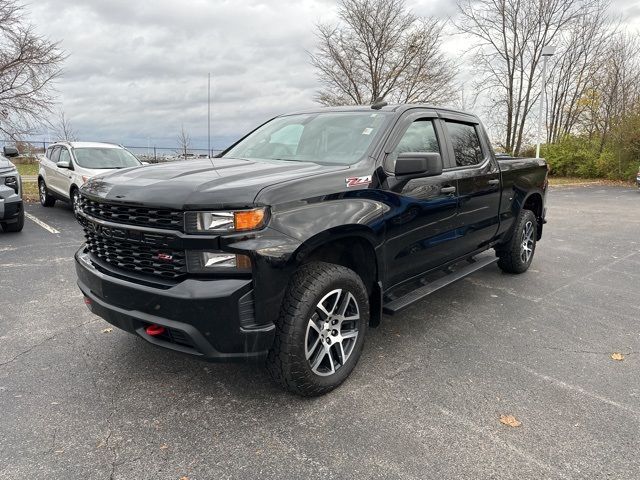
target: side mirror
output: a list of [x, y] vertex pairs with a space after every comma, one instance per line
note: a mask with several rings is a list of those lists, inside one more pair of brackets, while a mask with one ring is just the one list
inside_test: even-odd
[[15, 157], [19, 156], [19, 152], [16, 147], [11, 147], [5, 146], [3, 150], [4, 150], [4, 156], [7, 157]]
[[70, 162], [66, 161], [60, 161], [56, 163], [56, 166], [59, 168], [70, 169], [71, 167]]
[[441, 156], [437, 153], [425, 152], [405, 152], [398, 155], [395, 166], [395, 172], [396, 177], [405, 177], [410, 176], [415, 178], [432, 176], [436, 176], [442, 174], [443, 168]]
[[141, 165], [146, 166], [144, 165], [149, 165], [150, 163], [146, 161], [142, 161], [141, 164]]

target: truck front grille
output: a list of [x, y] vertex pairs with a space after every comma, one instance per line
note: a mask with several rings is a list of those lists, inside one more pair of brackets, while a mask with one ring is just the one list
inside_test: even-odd
[[91, 217], [116, 223], [154, 228], [174, 230], [183, 230], [184, 226], [184, 215], [182, 211], [166, 209], [140, 207], [98, 202], [91, 200], [86, 197], [82, 197], [81, 202], [82, 211]]
[[83, 224], [85, 234], [87, 250], [99, 259], [117, 268], [138, 273], [158, 276], [170, 279], [177, 279], [187, 274], [185, 252], [155, 245], [141, 244], [106, 237], [91, 230], [85, 220]]

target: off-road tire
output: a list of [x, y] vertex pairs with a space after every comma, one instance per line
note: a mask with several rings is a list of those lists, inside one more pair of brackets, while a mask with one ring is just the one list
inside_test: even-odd
[[38, 183], [39, 191], [39, 197], [41, 205], [45, 207], [51, 207], [55, 205], [56, 199], [49, 192], [44, 179], [40, 178]]
[[[499, 258], [498, 265], [504, 272], [518, 274], [525, 272], [530, 266], [534, 256], [536, 246], [537, 234], [538, 229], [536, 216], [532, 211], [523, 209], [520, 214], [515, 224], [512, 236], [508, 242], [496, 248], [496, 253]], [[531, 251], [528, 257], [523, 245], [527, 236], [527, 229], [530, 224], [531, 228], [531, 235], [527, 245]]]
[[[288, 391], [303, 396], [315, 396], [325, 394], [340, 385], [349, 375], [355, 366], [361, 354], [369, 321], [369, 305], [367, 291], [360, 277], [353, 271], [342, 266], [321, 262], [313, 262], [300, 267], [292, 277], [284, 297], [279, 317], [276, 323], [276, 337], [267, 359], [267, 368], [273, 379]], [[338, 289], [351, 293], [357, 304], [360, 319], [356, 321], [358, 333], [352, 350], [343, 365], [327, 376], [321, 376], [313, 371], [304, 351], [308, 348], [306, 336], [309, 322], [314, 315], [318, 315], [318, 303], [328, 294]]]

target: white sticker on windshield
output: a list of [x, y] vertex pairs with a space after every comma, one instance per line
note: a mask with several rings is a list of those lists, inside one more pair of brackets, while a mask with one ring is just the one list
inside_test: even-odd
[[373, 129], [371, 128], [365, 128], [362, 133], [362, 135], [370, 135], [372, 133]]

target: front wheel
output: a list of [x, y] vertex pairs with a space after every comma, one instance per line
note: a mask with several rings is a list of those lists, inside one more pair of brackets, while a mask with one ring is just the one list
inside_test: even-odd
[[504, 272], [518, 274], [526, 271], [531, 264], [535, 252], [537, 236], [537, 220], [535, 214], [529, 210], [522, 210], [518, 218], [511, 238], [507, 243], [496, 248], [496, 252], [499, 258], [498, 265]]
[[369, 320], [369, 307], [367, 291], [360, 277], [350, 269], [337, 265], [319, 262], [304, 265], [293, 275], [284, 299], [279, 318], [276, 323], [276, 338], [267, 360], [267, 367], [273, 379], [287, 390], [303, 396], [312, 396], [324, 394], [339, 386], [350, 374], [360, 357]]
[[39, 197], [41, 205], [45, 207], [52, 207], [55, 203], [56, 199], [49, 193], [44, 179], [39, 179]]

